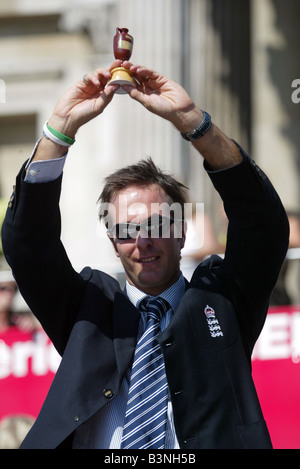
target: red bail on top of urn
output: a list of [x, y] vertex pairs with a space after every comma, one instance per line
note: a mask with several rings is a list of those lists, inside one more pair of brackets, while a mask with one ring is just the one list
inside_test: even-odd
[[133, 38], [132, 36], [128, 34], [128, 29], [126, 28], [116, 28], [116, 33], [113, 40], [113, 44], [114, 54], [115, 58], [123, 61], [131, 59], [130, 58], [132, 53], [133, 45]]

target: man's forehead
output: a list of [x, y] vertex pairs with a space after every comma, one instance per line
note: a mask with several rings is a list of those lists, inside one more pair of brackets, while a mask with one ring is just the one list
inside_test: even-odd
[[145, 187], [133, 186], [127, 188], [117, 193], [112, 200], [111, 215], [115, 214], [118, 220], [124, 220], [128, 218], [140, 218], [141, 221], [150, 217], [154, 214], [164, 214], [169, 212], [169, 208], [171, 201], [169, 196], [157, 185], [153, 185]]
[[161, 187], [157, 184], [153, 184], [146, 186], [143, 185], [139, 186], [135, 185], [126, 187], [122, 190], [115, 193], [111, 201], [112, 204], [118, 204], [119, 200], [126, 198], [128, 203], [128, 204], [135, 203], [141, 200], [143, 203], [152, 202], [159, 202], [163, 201], [170, 202], [170, 198]]

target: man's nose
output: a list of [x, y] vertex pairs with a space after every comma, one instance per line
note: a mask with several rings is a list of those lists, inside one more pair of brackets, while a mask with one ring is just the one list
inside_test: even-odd
[[152, 242], [151, 238], [150, 238], [148, 233], [145, 230], [141, 229], [140, 229], [137, 234], [136, 241], [137, 246], [142, 247], [151, 244]]

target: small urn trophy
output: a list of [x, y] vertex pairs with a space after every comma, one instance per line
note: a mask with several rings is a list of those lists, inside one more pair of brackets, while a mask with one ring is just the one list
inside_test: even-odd
[[[134, 40], [132, 36], [128, 34], [128, 28], [116, 28], [116, 33], [113, 40], [113, 47], [115, 59], [126, 61], [130, 59], [132, 53], [133, 45]], [[115, 93], [122, 94], [126, 93], [121, 86], [124, 84], [135, 86], [135, 81], [131, 74], [129, 70], [123, 67], [118, 67], [111, 70], [112, 77], [109, 83], [119, 84], [120, 88]]]

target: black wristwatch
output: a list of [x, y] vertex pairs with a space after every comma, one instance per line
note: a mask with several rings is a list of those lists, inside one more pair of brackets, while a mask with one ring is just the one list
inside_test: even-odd
[[185, 140], [190, 141], [195, 141], [202, 137], [210, 128], [212, 124], [211, 119], [211, 117], [207, 112], [203, 111], [204, 117], [202, 121], [199, 126], [187, 134], [180, 133]]

